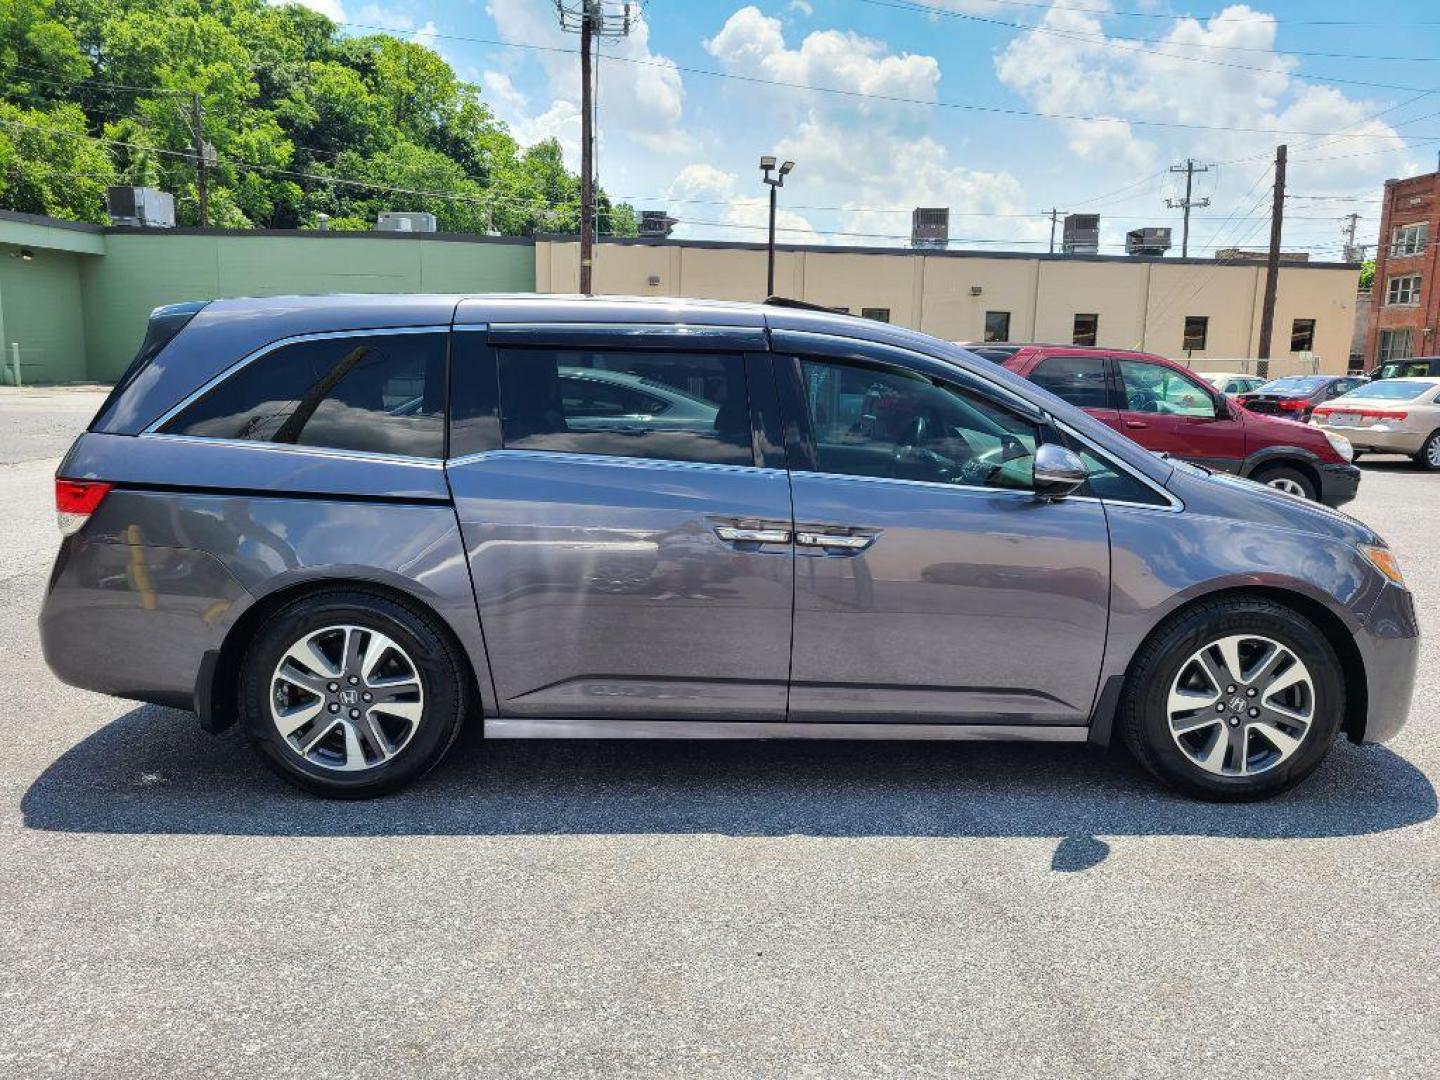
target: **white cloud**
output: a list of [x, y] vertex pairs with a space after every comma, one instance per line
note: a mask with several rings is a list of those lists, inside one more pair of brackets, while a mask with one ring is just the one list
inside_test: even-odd
[[341, 0], [268, 0], [269, 6], [283, 6], [290, 3], [295, 3], [315, 11], [337, 22], [346, 21], [347, 17]]
[[814, 15], [814, 7], [806, 0], [790, 0], [786, 10], [801, 17], [809, 17]]
[[575, 103], [564, 99], [557, 99], [543, 112], [533, 116], [522, 116], [510, 122], [511, 133], [522, 146], [528, 147], [549, 138], [558, 139], [566, 162], [578, 163], [580, 159], [581, 137], [581, 111]]
[[[1021, 213], [1024, 195], [1020, 183], [1010, 173], [975, 170], [952, 160], [949, 151], [930, 132], [930, 109], [843, 95], [791, 93], [766, 96], [767, 107], [791, 132], [779, 140], [774, 152], [798, 163], [787, 189], [794, 197], [840, 205], [839, 232], [865, 235], [834, 235], [836, 243], [880, 243], [909, 236], [909, 212], [920, 204], [952, 208], [952, 236], [1021, 232], [1014, 219], [964, 218], [963, 213]], [[885, 43], [850, 32], [826, 30], [809, 33], [794, 47], [788, 46], [781, 22], [751, 6], [737, 10], [704, 46], [730, 71], [781, 81], [834, 87], [862, 94], [936, 100], [941, 73], [938, 62], [931, 56], [892, 52]]]
[[410, 39], [413, 43], [421, 45], [438, 52], [438, 29], [433, 20], [428, 20], [425, 24], [414, 32]]
[[[1397, 144], [1366, 136], [1394, 134], [1394, 128], [1372, 117], [1384, 104], [1350, 98], [1342, 90], [1299, 81], [1300, 59], [1276, 50], [1277, 22], [1273, 16], [1239, 3], [1226, 8], [1210, 21], [1188, 18], [1176, 21], [1159, 44], [1142, 49], [1106, 36], [1102, 15], [1051, 7], [1039, 25], [1060, 33], [1028, 32], [1017, 35], [994, 61], [999, 79], [1040, 111], [1089, 115], [1123, 122], [1057, 121], [1073, 154], [1121, 179], [1191, 156], [1212, 162], [1254, 157], [1242, 167], [1247, 175], [1263, 169], [1277, 142], [1288, 142], [1293, 160], [1292, 184], [1330, 191], [1369, 181], [1379, 160], [1367, 153]], [[1131, 124], [1135, 121], [1158, 121], [1253, 131], [1168, 129]], [[1363, 155], [1306, 167], [1305, 156]], [[1333, 136], [1285, 136], [1280, 131], [1335, 132]], [[1196, 63], [1195, 57], [1219, 63]]]
[[479, 77], [489, 101], [503, 114], [523, 114], [528, 106], [528, 98], [516, 88], [510, 77], [505, 73], [487, 70]]
[[[768, 226], [768, 195], [742, 193], [741, 183], [737, 175], [704, 163], [694, 163], [682, 169], [670, 186], [668, 193], [670, 213], [677, 218], [719, 223], [726, 239], [758, 241], [765, 239]], [[784, 243], [821, 243], [822, 239], [805, 216], [780, 207], [777, 211], [777, 238]], [[683, 221], [674, 232], [679, 239], [714, 233], [714, 226], [691, 224]]]
[[[680, 153], [692, 150], [695, 142], [680, 128], [684, 105], [684, 84], [673, 60], [650, 50], [650, 27], [642, 12], [633, 16], [628, 36], [604, 39], [600, 52], [599, 128], [602, 141], [613, 135], [624, 135], [654, 153]], [[560, 29], [551, 0], [492, 0], [486, 9], [504, 40], [543, 45], [566, 51], [535, 54], [546, 75], [549, 95], [556, 100], [546, 113], [554, 113], [561, 101], [571, 104], [578, 116], [580, 92], [576, 36]], [[521, 119], [512, 124], [517, 133], [527, 128], [529, 121]], [[571, 160], [567, 146], [567, 162], [575, 168], [579, 157]]]

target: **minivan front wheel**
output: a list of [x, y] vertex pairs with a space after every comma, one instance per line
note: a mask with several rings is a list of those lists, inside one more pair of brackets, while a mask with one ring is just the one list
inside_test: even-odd
[[386, 598], [358, 591], [337, 590], [300, 598], [280, 610], [263, 625], [241, 663], [239, 705], [254, 746], [273, 769], [286, 779], [310, 791], [331, 797], [362, 798], [384, 794], [410, 783], [438, 763], [457, 736], [466, 704], [464, 668], [443, 634], [416, 611]]
[[1157, 777], [1192, 795], [1213, 800], [1238, 801], [1269, 797], [1296, 785], [1318, 766], [1334, 740], [1344, 712], [1344, 691], [1334, 650], [1316, 626], [1289, 609], [1269, 601], [1242, 599], [1209, 603], [1189, 611], [1165, 627], [1143, 647], [1128, 683], [1121, 719], [1124, 736], [1139, 761]]

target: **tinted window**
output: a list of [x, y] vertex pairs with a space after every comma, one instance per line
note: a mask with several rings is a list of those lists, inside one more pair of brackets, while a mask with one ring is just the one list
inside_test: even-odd
[[448, 334], [438, 333], [363, 335], [317, 339], [281, 347], [254, 360], [165, 425], [165, 432], [192, 436], [283, 443], [424, 457], [440, 457], [443, 451], [446, 347]]
[[1151, 488], [1105, 457], [1074, 440], [1070, 440], [1071, 448], [1078, 454], [1085, 465], [1089, 476], [1085, 494], [1104, 499], [1151, 505], [1168, 505], [1168, 501]]
[[1029, 490], [1033, 485], [1033, 456], [1038, 439], [1035, 426], [978, 397], [954, 386], [911, 373], [839, 363], [804, 360], [802, 366], [805, 394], [815, 443], [817, 470], [828, 473]]
[[1029, 376], [1031, 381], [1078, 407], [1102, 409], [1110, 407], [1104, 357], [1057, 356], [1042, 360]]
[[1098, 328], [1098, 314], [1075, 314], [1073, 324], [1072, 344], [1083, 346], [1093, 346], [1097, 344]]
[[504, 444], [508, 448], [745, 465], [754, 464], [743, 358], [739, 355], [610, 350], [500, 349], [499, 360], [501, 422]]
[[451, 346], [449, 456], [453, 458], [499, 448], [501, 443], [499, 420], [499, 394], [495, 352], [482, 331], [457, 330], [453, 335]]
[[1005, 342], [1010, 340], [1010, 311], [988, 311], [985, 313], [984, 342]]
[[1182, 348], [1187, 351], [1205, 350], [1208, 336], [1208, 316], [1188, 316], [1184, 318]]
[[1138, 361], [1122, 359], [1118, 361], [1126, 409], [1130, 411], [1174, 415], [1213, 417], [1217, 415], [1213, 397], [1197, 382], [1166, 366]]
[[1290, 352], [1306, 352], [1313, 351], [1316, 323], [1315, 319], [1294, 319], [1292, 323], [1292, 330]]

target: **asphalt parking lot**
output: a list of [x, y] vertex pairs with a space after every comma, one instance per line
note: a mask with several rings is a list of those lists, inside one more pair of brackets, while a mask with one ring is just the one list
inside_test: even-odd
[[1440, 481], [1399, 459], [1370, 458], [1353, 514], [1377, 526], [1399, 553], [1428, 633], [1414, 712], [1402, 736], [1385, 748], [1338, 744], [1321, 771], [1297, 791], [1265, 805], [1212, 807], [1162, 792], [1126, 758], [1072, 747], [918, 744], [487, 744], [470, 737], [418, 789], [378, 802], [342, 805], [301, 796], [270, 776], [234, 734], [211, 738], [186, 714], [65, 688], [44, 667], [33, 626], [56, 543], [51, 478], [60, 453], [99, 403], [95, 393], [0, 390], [0, 640], [8, 681], [0, 702], [0, 1076], [929, 1076], [1434, 1076], [1440, 1046], [1440, 826], [1436, 824], [1440, 707]]

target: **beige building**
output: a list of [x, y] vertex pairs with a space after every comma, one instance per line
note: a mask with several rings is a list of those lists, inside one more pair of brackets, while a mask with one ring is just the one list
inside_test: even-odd
[[[1195, 368], [1239, 369], [1256, 354], [1266, 266], [1197, 259], [780, 246], [776, 258], [776, 293], [877, 318], [957, 341], [1001, 340], [1091, 344], [1143, 350], [1190, 362]], [[594, 292], [613, 295], [676, 296], [757, 301], [764, 298], [767, 259], [764, 245], [697, 241], [606, 240], [595, 247]], [[1309, 262], [1281, 264], [1272, 350], [1274, 372], [1313, 370], [1340, 373], [1346, 371], [1355, 317], [1359, 265]], [[578, 290], [578, 243], [569, 237], [536, 240], [536, 291], [570, 294]]]

